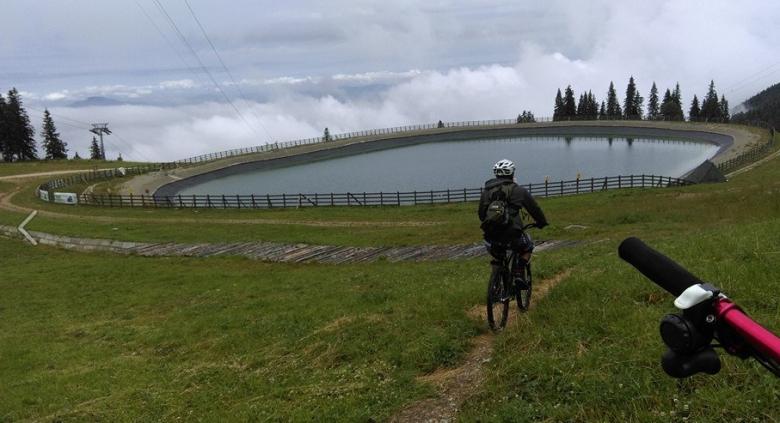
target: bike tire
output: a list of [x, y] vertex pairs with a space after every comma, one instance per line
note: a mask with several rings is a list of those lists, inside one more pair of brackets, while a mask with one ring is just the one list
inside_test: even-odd
[[509, 309], [509, 300], [510, 296], [507, 292], [506, 273], [502, 267], [494, 265], [488, 286], [487, 297], [487, 317], [490, 328], [495, 332], [501, 331], [506, 325]]
[[527, 262], [521, 273], [520, 277], [522, 277], [525, 282], [525, 287], [516, 286], [516, 295], [517, 305], [520, 311], [526, 311], [529, 309], [531, 301], [532, 289], [533, 286], [532, 281], [531, 264]]

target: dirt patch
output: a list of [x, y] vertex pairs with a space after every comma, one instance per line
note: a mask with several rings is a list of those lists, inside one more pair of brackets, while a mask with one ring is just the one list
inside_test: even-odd
[[[472, 347], [463, 363], [455, 368], [439, 369], [430, 374], [418, 377], [418, 382], [433, 384], [437, 390], [435, 396], [411, 404], [391, 418], [390, 422], [448, 422], [454, 419], [461, 405], [478, 391], [484, 379], [483, 365], [490, 361], [493, 351], [494, 336], [491, 332], [476, 337], [472, 341]], [[567, 269], [551, 278], [540, 281], [534, 285], [534, 291], [530, 308], [534, 309], [537, 302], [571, 274], [571, 269]], [[466, 312], [469, 316], [486, 324], [484, 305], [474, 307]], [[512, 302], [509, 320], [507, 326], [508, 330], [519, 324], [517, 306]], [[583, 351], [587, 347], [583, 345]]]
[[[247, 224], [268, 225], [293, 225], [319, 227], [423, 227], [444, 225], [445, 222], [436, 221], [426, 222], [402, 221], [394, 222], [379, 221], [375, 222], [369, 221], [296, 221], [276, 219], [210, 219], [180, 218], [146, 218], [74, 215], [70, 214], [47, 211], [39, 211], [40, 216], [56, 218], [86, 220], [104, 223], [116, 223], [120, 222], [133, 223], [186, 223], [243, 225]], [[33, 209], [16, 205], [11, 202], [12, 197], [21, 189], [17, 187], [16, 191], [0, 198], [0, 208], [21, 213], [31, 213]]]

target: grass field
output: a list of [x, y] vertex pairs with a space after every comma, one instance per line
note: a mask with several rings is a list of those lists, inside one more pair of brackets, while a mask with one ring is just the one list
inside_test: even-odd
[[[395, 264], [383, 262], [349, 266], [268, 264], [237, 258], [149, 258], [68, 252], [0, 238], [0, 293], [0, 420], [119, 421], [160, 420], [384, 421], [409, 403], [436, 395], [435, 388], [416, 377], [461, 364], [476, 336], [486, 334], [486, 322], [469, 311], [482, 307], [489, 268], [486, 260]], [[483, 366], [485, 382], [474, 389], [458, 415], [462, 421], [776, 421], [780, 413], [780, 389], [777, 380], [755, 362], [722, 355], [724, 368], [719, 376], [697, 376], [681, 383], [665, 376], [658, 363], [663, 349], [656, 325], [661, 316], [673, 310], [672, 298], [617, 258], [616, 247], [625, 236], [636, 235], [723, 289], [756, 319], [778, 334], [780, 328], [780, 163], [776, 160], [721, 184], [669, 189], [624, 190], [541, 201], [553, 226], [537, 236], [585, 240], [577, 247], [538, 253], [534, 263], [537, 282], [568, 272], [568, 276], [504, 333], [493, 337], [494, 353]], [[474, 204], [430, 207], [309, 209], [260, 211], [115, 210], [45, 206], [37, 208], [74, 215], [35, 218], [30, 229], [106, 238], [187, 241], [248, 240], [354, 245], [402, 245], [478, 241]], [[441, 222], [433, 227], [336, 227], [230, 222], [237, 219], [269, 219], [286, 222]], [[25, 214], [0, 210], [0, 223], [17, 224]], [[17, 205], [40, 205], [31, 196], [18, 194], [11, 200]], [[0, 193], [16, 186], [0, 182]], [[564, 229], [571, 224], [587, 226], [583, 229]], [[207, 225], [184, 219], [218, 222]]]

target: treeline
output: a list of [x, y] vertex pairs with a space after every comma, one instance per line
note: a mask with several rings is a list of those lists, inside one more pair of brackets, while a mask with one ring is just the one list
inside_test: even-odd
[[780, 128], [780, 82], [766, 89], [742, 103], [748, 110], [737, 113], [733, 116], [732, 121], [736, 123], [747, 123], [755, 121], [767, 122], [771, 127]]
[[[563, 93], [559, 88], [555, 97], [553, 121], [572, 120], [655, 120], [686, 121], [679, 82], [673, 89], [667, 88], [663, 96], [659, 97], [659, 91], [654, 81], [646, 104], [644, 98], [637, 89], [633, 76], [629, 79], [621, 105], [613, 82], [610, 82], [606, 95], [606, 99], [599, 103], [592, 91], [581, 93], [576, 101], [574, 91], [571, 86], [567, 86]], [[712, 80], [708, 91], [700, 105], [698, 97], [694, 95], [688, 110], [688, 121], [722, 122], [727, 124], [730, 120], [728, 103], [724, 96], [719, 97]]]
[[[5, 97], [0, 93], [0, 158], [6, 162], [39, 160], [39, 153], [35, 138], [35, 129], [32, 125], [20, 95], [16, 88], [12, 88]], [[43, 160], [67, 159], [67, 143], [62, 140], [49, 111], [44, 109], [41, 128]], [[93, 148], [91, 152], [91, 158], [101, 158], [99, 146], [95, 152], [96, 142], [93, 137]], [[80, 159], [77, 152], [73, 159]]]

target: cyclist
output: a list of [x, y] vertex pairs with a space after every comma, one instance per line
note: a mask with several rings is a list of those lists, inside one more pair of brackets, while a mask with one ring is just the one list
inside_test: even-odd
[[[520, 257], [527, 263], [530, 259], [534, 246], [533, 242], [530, 237], [523, 229], [523, 224], [519, 211], [524, 208], [535, 221], [535, 226], [540, 229], [548, 225], [545, 215], [528, 190], [514, 182], [515, 166], [513, 162], [503, 158], [492, 167], [496, 178], [486, 181], [480, 200], [478, 212], [486, 243], [488, 248], [493, 255], [506, 248], [510, 248], [520, 253]], [[497, 210], [505, 216], [502, 223], [501, 218], [496, 218]], [[502, 206], [506, 206], [504, 210], [499, 210]]]

